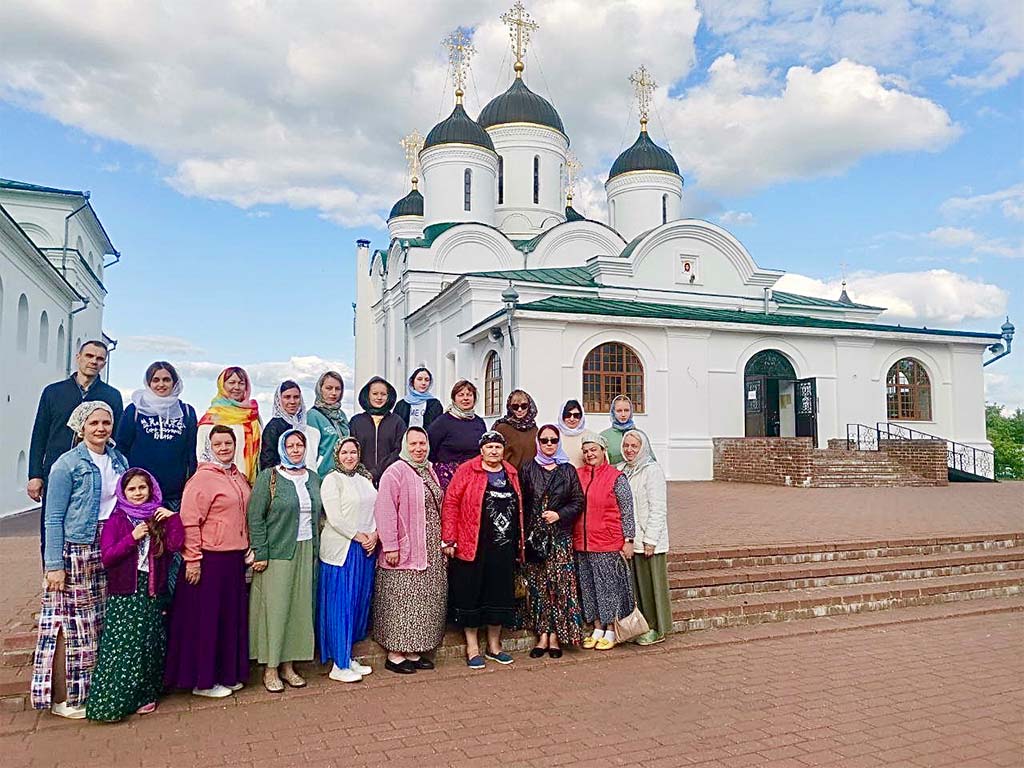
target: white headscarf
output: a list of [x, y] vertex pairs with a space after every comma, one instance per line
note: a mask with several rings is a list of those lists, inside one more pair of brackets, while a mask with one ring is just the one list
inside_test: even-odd
[[283, 382], [275, 391], [273, 406], [272, 418], [280, 417], [284, 420], [292, 427], [300, 430], [304, 430], [306, 423], [306, 410], [301, 388], [296, 385], [300, 395], [300, 399], [299, 408], [294, 415], [287, 413], [284, 409], [281, 400], [282, 388]]
[[[582, 434], [586, 429], [586, 413], [580, 400], [574, 399], [565, 401], [557, 419], [557, 425], [562, 436], [577, 436]], [[579, 405], [581, 416], [578, 426], [575, 428], [570, 428], [565, 424], [563, 415], [567, 408], [569, 402], [574, 402]]]
[[[104, 410], [110, 415], [112, 422], [114, 417], [113, 412], [109, 404], [100, 400], [83, 402], [74, 409], [69, 418], [66, 424], [74, 433], [79, 440], [84, 439], [84, 427], [92, 413], [98, 410]], [[113, 440], [108, 440], [108, 445], [114, 445]]]
[[635, 429], [627, 432], [623, 435], [623, 443], [627, 437], [633, 436], [640, 441], [641, 447], [639, 452], [633, 461], [625, 460], [616, 466], [625, 473], [627, 479], [630, 478], [647, 465], [657, 463], [650, 446], [650, 441], [647, 435], [641, 430]]
[[149, 383], [144, 381], [142, 388], [134, 391], [130, 397], [136, 409], [136, 412], [142, 415], [157, 417], [161, 422], [183, 417], [180, 405], [180, 396], [183, 390], [183, 381], [179, 378], [174, 385], [170, 394], [166, 396], [159, 396], [149, 388]]

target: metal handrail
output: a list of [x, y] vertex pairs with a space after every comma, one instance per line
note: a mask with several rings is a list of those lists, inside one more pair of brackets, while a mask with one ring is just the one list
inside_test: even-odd
[[951, 469], [994, 480], [995, 472], [994, 452], [963, 444], [952, 440], [927, 433], [903, 425], [879, 421], [876, 425], [878, 440], [884, 436], [891, 439], [926, 439], [943, 441], [947, 447], [947, 466]]

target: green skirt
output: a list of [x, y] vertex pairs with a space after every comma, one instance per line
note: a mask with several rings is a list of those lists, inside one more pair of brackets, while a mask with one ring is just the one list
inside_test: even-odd
[[292, 560], [270, 560], [267, 569], [253, 576], [250, 594], [249, 631], [250, 635], [250, 658], [274, 668], [283, 662], [312, 660], [314, 656], [313, 606], [314, 602], [314, 561], [316, 557], [311, 540], [297, 542]]
[[129, 595], [112, 595], [108, 597], [104, 629], [99, 647], [98, 659], [86, 704], [87, 716], [89, 720], [114, 722], [134, 713], [141, 707], [157, 700], [162, 691], [167, 639], [164, 613], [167, 605], [166, 594], [151, 598], [148, 594], [148, 573], [139, 570], [136, 593]]
[[641, 550], [632, 559], [632, 568], [634, 592], [639, 607], [650, 627], [661, 635], [669, 633], [672, 628], [672, 610], [668, 579], [667, 562], [667, 554], [657, 554], [646, 558]]

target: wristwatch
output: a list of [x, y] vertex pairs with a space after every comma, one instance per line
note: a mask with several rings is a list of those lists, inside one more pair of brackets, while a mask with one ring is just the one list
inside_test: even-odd
[[632, 538], [625, 538], [625, 542], [630, 544], [634, 543], [634, 539]]

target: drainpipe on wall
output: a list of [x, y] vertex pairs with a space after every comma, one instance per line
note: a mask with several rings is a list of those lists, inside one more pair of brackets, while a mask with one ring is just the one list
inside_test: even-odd
[[88, 307], [89, 299], [86, 297], [81, 299], [83, 303], [83, 306], [68, 313], [68, 319], [67, 349], [66, 358], [66, 367], [65, 376], [71, 376], [72, 352], [74, 341], [73, 325], [74, 323], [74, 316]]
[[1012, 347], [1012, 342], [1015, 332], [1015, 328], [1007, 316], [1006, 322], [1001, 327], [1001, 335], [1006, 344], [998, 343], [993, 344], [988, 347], [989, 351], [993, 352], [995, 356], [983, 362], [983, 367], [988, 365], [1010, 354]]
[[506, 310], [506, 333], [509, 341], [510, 379], [510, 389], [518, 389], [517, 345], [512, 330], [512, 323], [515, 311], [518, 304], [519, 295], [510, 280], [508, 288], [503, 291], [501, 296]]
[[64, 226], [64, 239], [62, 253], [62, 274], [66, 276], [66, 266], [69, 236], [69, 226], [71, 218], [87, 207], [89, 204], [90, 192], [86, 191], [84, 194], [85, 202], [66, 216]]

